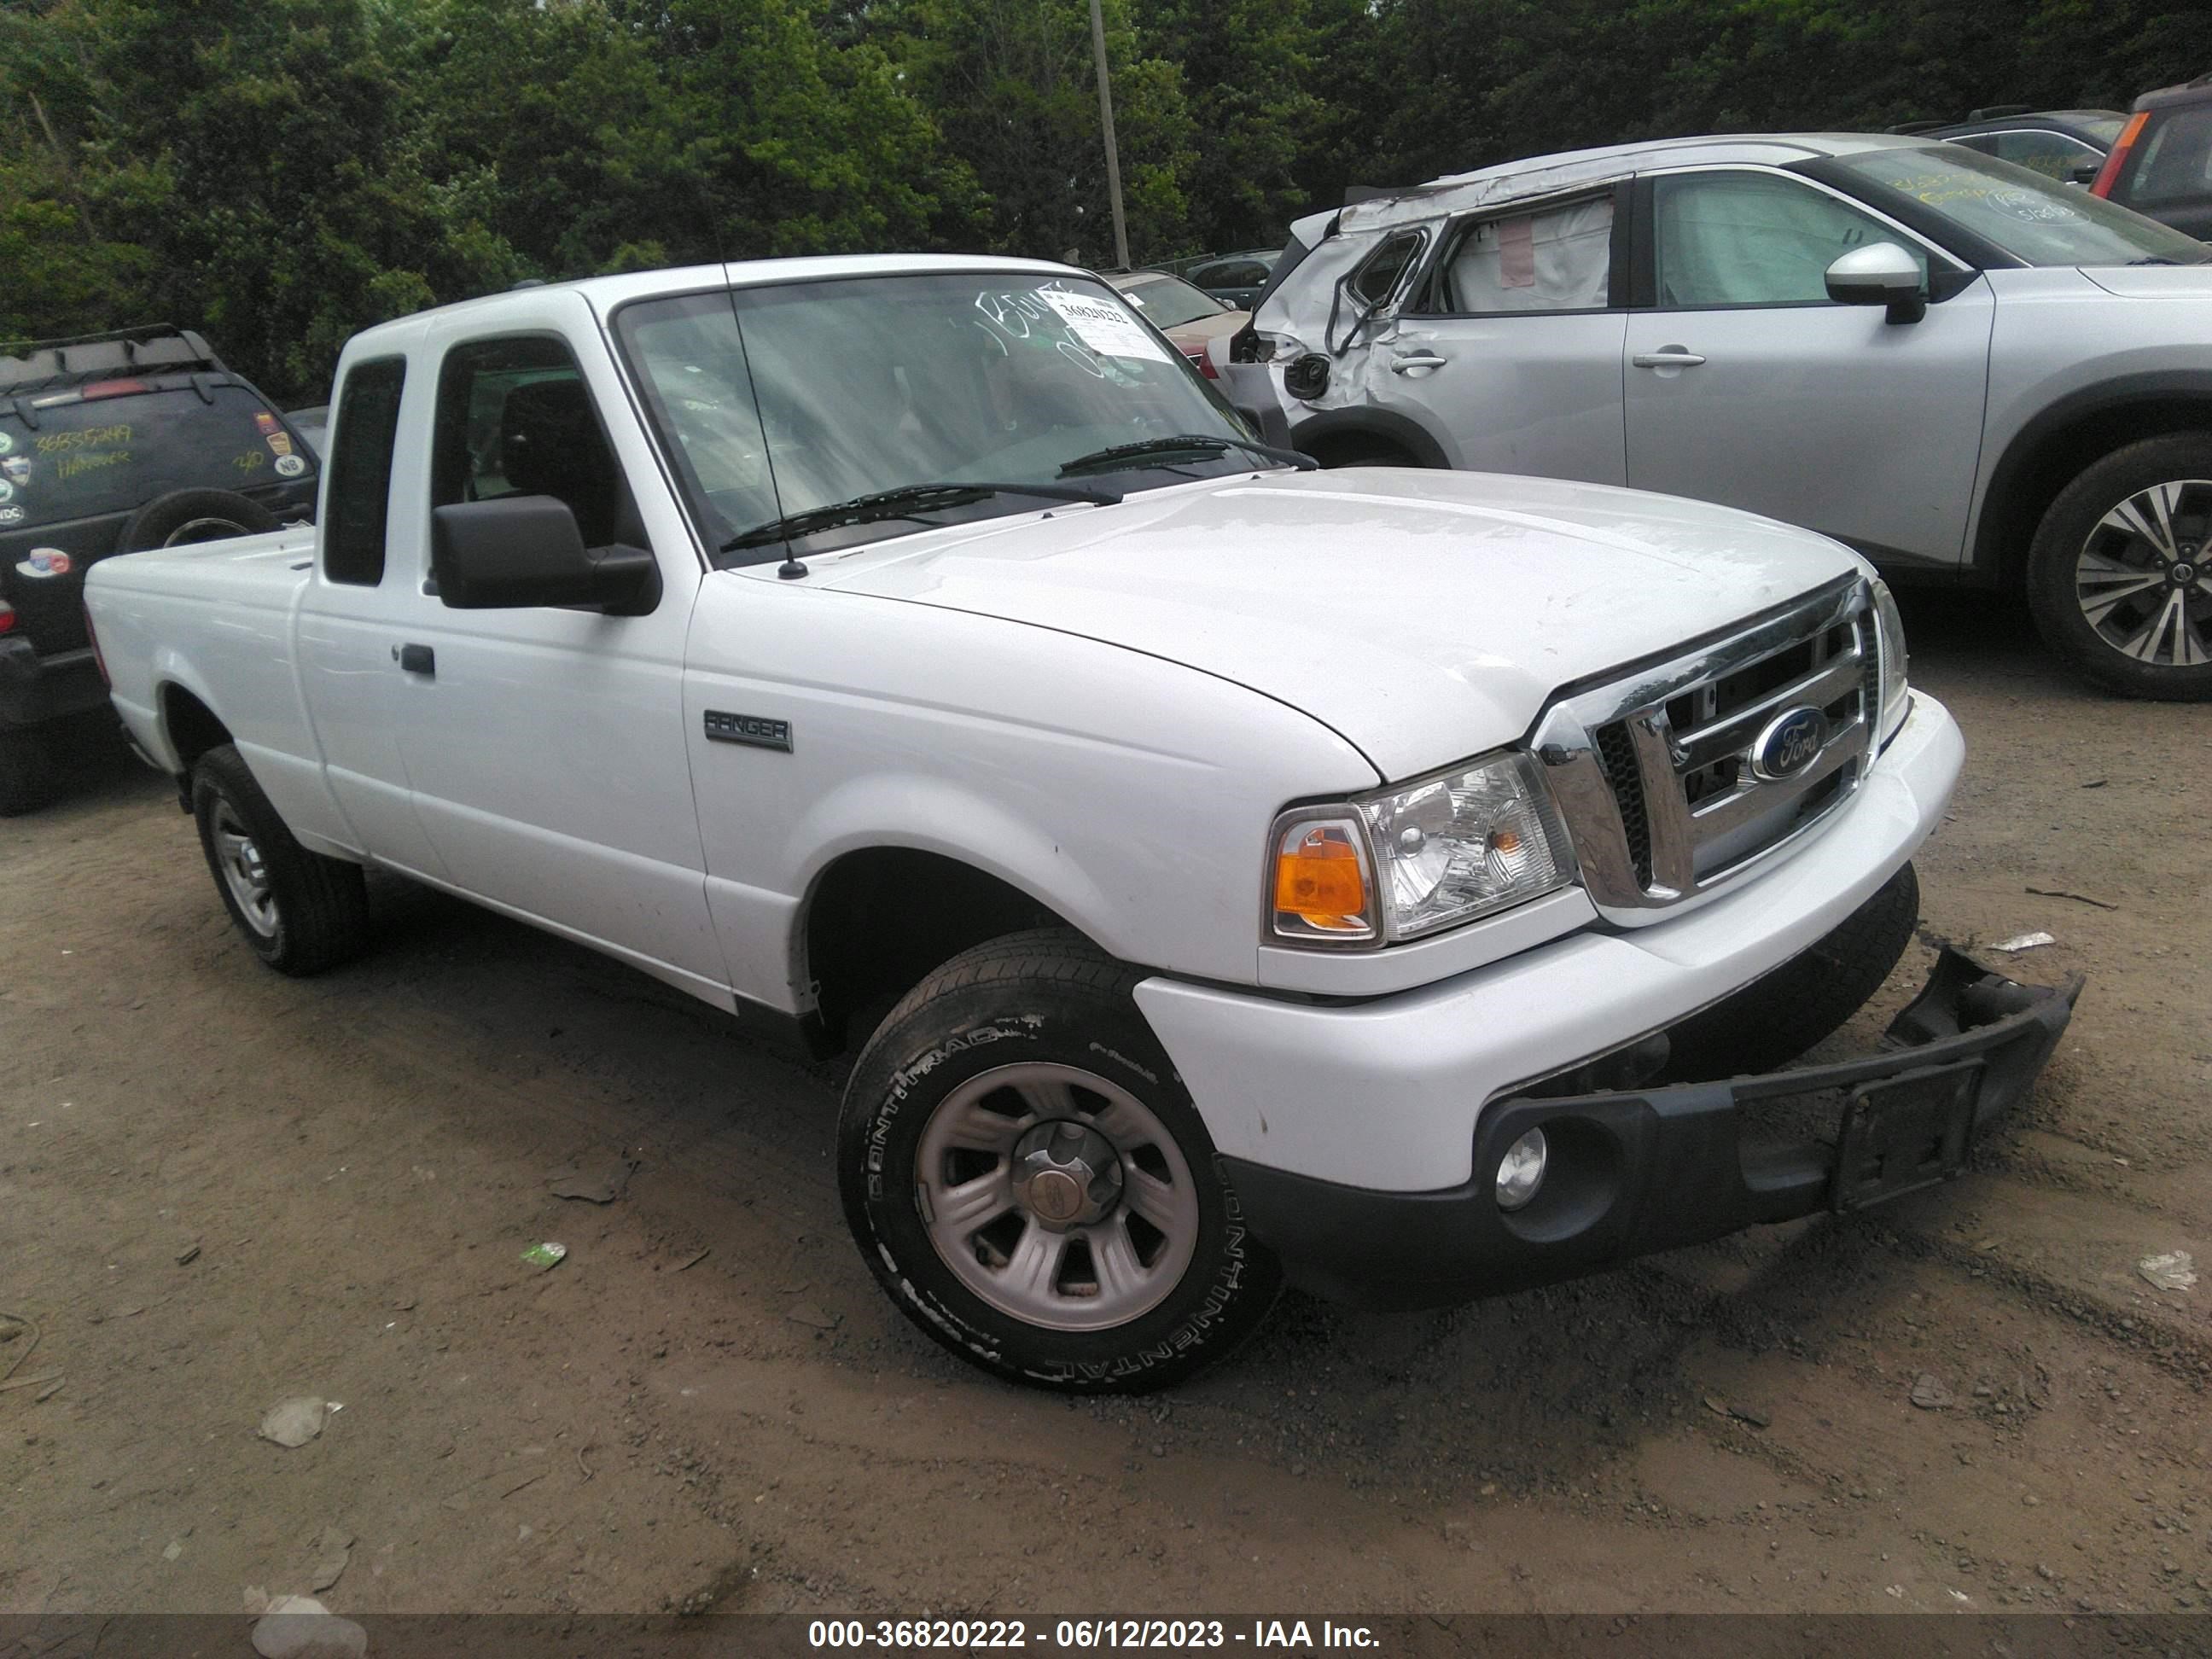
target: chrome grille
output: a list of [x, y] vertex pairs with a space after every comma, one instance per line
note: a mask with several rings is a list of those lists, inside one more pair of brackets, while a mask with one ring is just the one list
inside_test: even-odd
[[1595, 733], [1598, 751], [1621, 819], [1630, 859], [1640, 881], [1648, 885], [1652, 875], [1650, 824], [1644, 801], [1642, 781], [1635, 762], [1633, 746], [1624, 722], [1612, 722]]
[[[1870, 592], [1854, 577], [1685, 654], [1563, 701], [1540, 724], [1536, 741], [1594, 903], [1615, 920], [1635, 924], [1711, 893], [1829, 817], [1858, 786], [1875, 726], [1880, 682]], [[1787, 769], [1761, 762], [1760, 745], [1792, 738]]]

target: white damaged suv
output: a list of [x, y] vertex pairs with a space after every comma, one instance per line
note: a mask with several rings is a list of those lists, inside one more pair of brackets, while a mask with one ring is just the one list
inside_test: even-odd
[[1822, 532], [1854, 546], [1893, 579], [2025, 592], [2045, 641], [2070, 664], [2112, 689], [2153, 698], [2212, 698], [2212, 250], [2179, 232], [2028, 170], [1958, 146], [1895, 136], [1800, 135], [1689, 138], [1516, 161], [1304, 221], [1223, 372], [1231, 397], [1274, 437], [1335, 465], [1373, 462], [1534, 474], [1626, 485], [1736, 506]]
[[87, 596], [117, 708], [142, 750], [177, 781], [240, 938], [280, 972], [330, 968], [370, 939], [362, 866], [393, 870], [614, 956], [761, 1029], [855, 1052], [836, 1143], [844, 1209], [866, 1268], [920, 1330], [994, 1373], [1074, 1390], [1139, 1389], [1182, 1377], [1253, 1328], [1285, 1275], [1372, 1301], [1437, 1303], [1571, 1274], [1756, 1223], [1872, 1203], [1945, 1179], [2028, 1088], [2069, 1016], [2071, 994], [2018, 987], [1952, 954], [1876, 1052], [1835, 1065], [1775, 1072], [1844, 1019], [1893, 969], [1915, 925], [1914, 852], [1940, 822], [1964, 756], [1951, 715], [1910, 684], [1897, 613], [1863, 562], [1831, 539], [1723, 508], [1585, 484], [1383, 470], [1327, 473], [1255, 442], [1191, 365], [1108, 286], [1071, 268], [992, 258], [885, 258], [769, 262], [611, 276], [502, 295], [377, 325], [341, 359], [317, 528], [104, 560]]

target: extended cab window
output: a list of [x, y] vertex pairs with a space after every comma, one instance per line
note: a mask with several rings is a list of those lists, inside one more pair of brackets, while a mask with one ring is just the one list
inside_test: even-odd
[[1828, 304], [1825, 272], [1834, 259], [1856, 248], [1885, 241], [1902, 246], [1919, 262], [1925, 281], [1926, 254], [1882, 222], [1808, 185], [1764, 173], [1717, 171], [1658, 177], [1654, 182], [1654, 256], [1657, 303], [1662, 307], [1686, 308]]
[[1604, 309], [1609, 304], [1614, 204], [1609, 193], [1467, 222], [1458, 228], [1420, 307], [1425, 313], [1482, 314]]
[[329, 487], [330, 504], [323, 538], [325, 577], [331, 581], [365, 586], [377, 586], [383, 575], [393, 449], [405, 371], [404, 359], [389, 358], [356, 364], [349, 370], [338, 394]]
[[621, 539], [617, 526], [627, 516], [627, 489], [574, 359], [563, 342], [551, 336], [531, 335], [468, 343], [449, 350], [441, 368], [433, 444], [432, 506], [528, 495], [552, 495], [571, 507], [586, 547], [608, 546]]

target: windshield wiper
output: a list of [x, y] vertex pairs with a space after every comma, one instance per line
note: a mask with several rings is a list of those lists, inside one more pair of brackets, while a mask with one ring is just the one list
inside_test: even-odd
[[830, 529], [915, 515], [921, 512], [969, 504], [1002, 494], [1104, 506], [1116, 504], [1122, 497], [1115, 492], [1054, 485], [1004, 483], [949, 482], [909, 484], [783, 516], [733, 536], [720, 546], [724, 553], [781, 542]]
[[1316, 470], [1320, 463], [1304, 453], [1249, 441], [1211, 434], [1182, 434], [1113, 446], [1075, 458], [1059, 468], [1059, 477], [1133, 468], [1159, 456], [1199, 453], [1218, 456], [1231, 448], [1238, 448], [1304, 470]]

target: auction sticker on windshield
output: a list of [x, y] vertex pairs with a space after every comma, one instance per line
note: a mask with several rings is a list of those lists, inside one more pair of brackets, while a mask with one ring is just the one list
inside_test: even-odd
[[1084, 345], [1102, 355], [1127, 358], [1146, 358], [1164, 362], [1170, 361], [1166, 351], [1134, 317], [1116, 301], [1054, 288], [1040, 289], [1037, 295], [1060, 315]]

